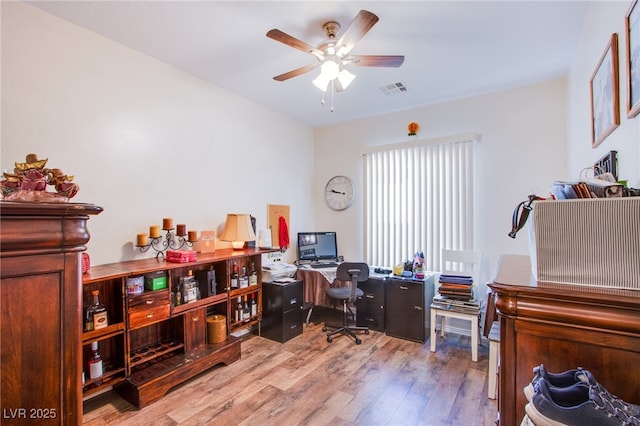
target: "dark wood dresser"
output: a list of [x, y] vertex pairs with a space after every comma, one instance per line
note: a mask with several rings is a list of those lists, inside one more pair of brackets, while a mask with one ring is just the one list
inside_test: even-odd
[[76, 425], [82, 423], [81, 374], [82, 370], [81, 341], [81, 254], [90, 238], [86, 224], [89, 217], [103, 211], [100, 207], [85, 204], [8, 202], [2, 201], [0, 205], [0, 255], [1, 259], [0, 288], [1, 313], [0, 320], [0, 396], [3, 425], [44, 424]]
[[543, 363], [549, 372], [560, 372], [579, 367], [590, 370], [599, 382], [612, 393], [631, 403], [640, 404], [640, 305], [640, 291], [590, 287], [537, 282], [532, 278], [529, 256], [505, 255], [501, 259], [496, 278], [490, 286], [496, 294], [496, 305], [500, 320], [499, 412], [501, 426], [519, 425], [525, 413], [526, 399], [522, 389], [532, 380], [532, 368]]

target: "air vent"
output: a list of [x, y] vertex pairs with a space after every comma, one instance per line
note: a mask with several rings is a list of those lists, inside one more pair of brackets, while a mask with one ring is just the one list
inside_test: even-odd
[[399, 94], [407, 91], [407, 89], [403, 83], [401, 82], [397, 82], [380, 87], [380, 89], [384, 94], [388, 96], [389, 95]]

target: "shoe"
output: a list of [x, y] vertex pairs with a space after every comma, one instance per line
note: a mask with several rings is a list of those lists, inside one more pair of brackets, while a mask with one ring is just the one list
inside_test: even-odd
[[611, 394], [609, 391], [596, 381], [595, 377], [587, 370], [582, 370], [578, 377], [581, 380], [593, 388], [600, 394], [601, 398], [607, 400], [615, 407], [625, 412], [628, 416], [639, 417], [640, 419], [640, 405], [632, 404], [627, 402], [616, 396]]
[[530, 420], [536, 426], [640, 426], [640, 420], [634, 416], [629, 416], [621, 410], [615, 407], [605, 399], [593, 388], [582, 382], [563, 388], [550, 388], [546, 380], [542, 378], [536, 382], [536, 390], [531, 400], [525, 407], [526, 413]]
[[569, 370], [561, 373], [548, 373], [543, 363], [533, 369], [534, 377], [532, 381], [524, 389], [525, 396], [529, 402], [535, 392], [535, 385], [540, 378], [544, 378], [549, 386], [562, 388], [567, 387], [581, 381], [577, 374], [585, 371], [581, 368]]
[[598, 383], [593, 375], [590, 371], [580, 368], [569, 370], [562, 373], [549, 373], [543, 364], [533, 369], [534, 377], [531, 383], [524, 388], [524, 392], [529, 403], [535, 391], [537, 381], [543, 378], [547, 381], [548, 388], [564, 388], [580, 382], [584, 383], [591, 387], [595, 388], [602, 398], [607, 400], [615, 407], [623, 411], [629, 416], [640, 417], [640, 405], [631, 404], [610, 393], [602, 385]]

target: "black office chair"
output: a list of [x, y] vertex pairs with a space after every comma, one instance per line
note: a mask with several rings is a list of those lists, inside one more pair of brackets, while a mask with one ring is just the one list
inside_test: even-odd
[[366, 263], [343, 262], [338, 266], [336, 274], [337, 279], [343, 281], [351, 281], [350, 287], [330, 287], [326, 289], [327, 296], [332, 299], [341, 301], [343, 305], [343, 324], [339, 326], [325, 324], [322, 329], [324, 333], [330, 328], [335, 329], [327, 333], [327, 341], [332, 342], [334, 335], [339, 334], [349, 335], [354, 339], [356, 344], [361, 344], [361, 340], [356, 336], [355, 331], [364, 331], [365, 334], [369, 334], [369, 327], [351, 326], [348, 323], [348, 304], [354, 302], [365, 294], [357, 286], [358, 282], [363, 282], [367, 280], [369, 276], [369, 269]]

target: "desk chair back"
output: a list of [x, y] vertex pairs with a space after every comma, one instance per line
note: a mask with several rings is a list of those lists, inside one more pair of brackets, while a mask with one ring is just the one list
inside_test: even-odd
[[369, 268], [366, 263], [358, 262], [343, 262], [338, 267], [336, 273], [336, 279], [343, 281], [351, 281], [351, 298], [348, 300], [352, 302], [356, 300], [357, 283], [367, 281], [369, 274]]

